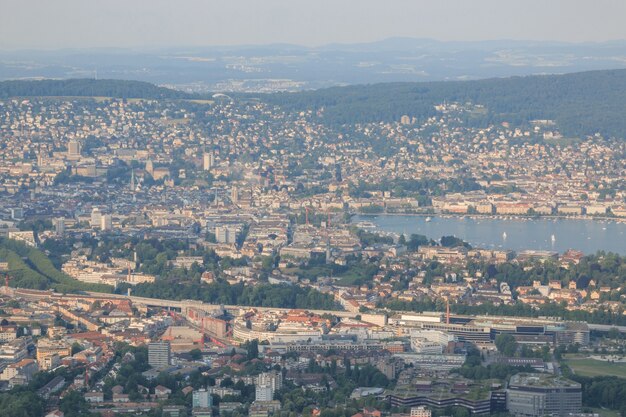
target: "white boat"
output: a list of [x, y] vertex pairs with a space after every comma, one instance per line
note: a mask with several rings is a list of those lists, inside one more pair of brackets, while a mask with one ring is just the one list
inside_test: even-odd
[[552, 233], [551, 238], [552, 243], [554, 243], [556, 240], [556, 238], [554, 234], [553, 235]]
[[425, 220], [425, 222], [429, 222], [433, 219], [430, 217], [426, 217]]
[[371, 229], [376, 228], [376, 224], [373, 223], [368, 221], [361, 221], [356, 224], [357, 227], [365, 229]]
[[504, 240], [505, 238], [506, 240], [507, 236], [506, 232], [503, 232], [502, 237]]

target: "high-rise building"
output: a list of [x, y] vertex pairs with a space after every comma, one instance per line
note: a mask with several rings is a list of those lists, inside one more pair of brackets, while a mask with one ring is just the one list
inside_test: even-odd
[[255, 397], [256, 401], [272, 401], [276, 391], [281, 389], [283, 380], [282, 377], [282, 373], [274, 371], [259, 374], [256, 379], [255, 390]]
[[108, 231], [112, 229], [112, 216], [109, 214], [103, 214], [101, 217], [101, 223], [100, 227], [102, 231]]
[[258, 375], [256, 381], [257, 385], [268, 385], [272, 388], [273, 392], [281, 389], [283, 381], [282, 377], [282, 373], [275, 371], [265, 372]]
[[237, 231], [236, 227], [232, 226], [216, 226], [215, 231], [216, 240], [218, 243], [235, 244], [237, 236]]
[[215, 158], [213, 152], [205, 152], [203, 155], [203, 168], [206, 172], [207, 171], [211, 170], [215, 164]]
[[64, 235], [65, 231], [65, 219], [63, 217], [55, 219], [55, 230], [56, 234], [60, 236]]
[[68, 148], [67, 155], [69, 158], [73, 158], [80, 157], [81, 155], [81, 143], [76, 140], [70, 140], [68, 143]]
[[529, 417], [538, 417], [546, 415], [564, 417], [572, 413], [580, 413], [582, 404], [582, 389], [579, 383], [551, 374], [527, 374], [521, 373], [511, 376], [507, 390], [507, 408], [510, 414]]
[[258, 401], [272, 401], [273, 399], [273, 391], [271, 386], [269, 385], [256, 385], [255, 390], [255, 400]]
[[101, 227], [102, 221], [102, 214], [99, 208], [97, 207], [92, 208], [90, 223], [91, 227], [96, 228], [97, 228]]
[[136, 190], [136, 182], [134, 173], [134, 169], [132, 169], [131, 172], [131, 177], [130, 181], [129, 188], [131, 192], [135, 192]]
[[169, 341], [162, 341], [158, 342], [152, 342], [148, 344], [148, 362], [150, 366], [157, 368], [165, 368], [170, 365], [171, 349]]
[[202, 387], [201, 389], [193, 391], [192, 396], [192, 406], [194, 409], [199, 408], [208, 408], [212, 407], [212, 397], [209, 391]]
[[235, 186], [233, 186], [231, 190], [231, 200], [233, 203], [237, 203], [239, 199], [239, 191], [237, 187]]

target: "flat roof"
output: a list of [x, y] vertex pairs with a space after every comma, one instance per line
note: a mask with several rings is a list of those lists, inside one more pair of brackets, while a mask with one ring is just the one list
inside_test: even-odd
[[511, 377], [509, 383], [509, 388], [513, 387], [546, 388], [581, 388], [580, 384], [574, 381], [556, 375], [541, 373], [519, 373]]

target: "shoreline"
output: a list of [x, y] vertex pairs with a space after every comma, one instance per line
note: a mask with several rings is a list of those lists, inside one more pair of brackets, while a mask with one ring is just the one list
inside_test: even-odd
[[[393, 237], [403, 234], [418, 233], [436, 241], [443, 235], [451, 235], [462, 239], [477, 248], [513, 250], [517, 252], [525, 250], [542, 250], [563, 253], [571, 249], [577, 250], [589, 255], [602, 251], [626, 255], [626, 248], [624, 241], [626, 220], [607, 217], [569, 216], [532, 217], [528, 216], [426, 214], [421, 213], [367, 213], [351, 217], [350, 224], [365, 230]], [[432, 222], [425, 222], [425, 217], [432, 217]]]
[[533, 216], [527, 215], [510, 215], [476, 214], [455, 214], [433, 213], [390, 213], [386, 212], [378, 213], [357, 213], [350, 214], [353, 216], [369, 217], [386, 216], [399, 216], [443, 218], [465, 219], [463, 218], [478, 219], [507, 220], [564, 220], [587, 221], [612, 221], [618, 223], [626, 223], [626, 218], [614, 217], [582, 216], [552, 215]]

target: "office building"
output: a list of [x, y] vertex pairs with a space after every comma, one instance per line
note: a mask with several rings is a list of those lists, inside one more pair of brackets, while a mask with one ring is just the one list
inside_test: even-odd
[[521, 373], [511, 377], [509, 383], [507, 391], [507, 408], [510, 414], [527, 417], [538, 417], [547, 415], [565, 417], [572, 413], [580, 413], [582, 404], [582, 391], [579, 383], [551, 374], [527, 374]]
[[169, 341], [162, 341], [160, 342], [155, 342], [149, 343], [148, 348], [148, 359], [149, 365], [155, 368], [164, 368], [170, 366], [171, 348]]

